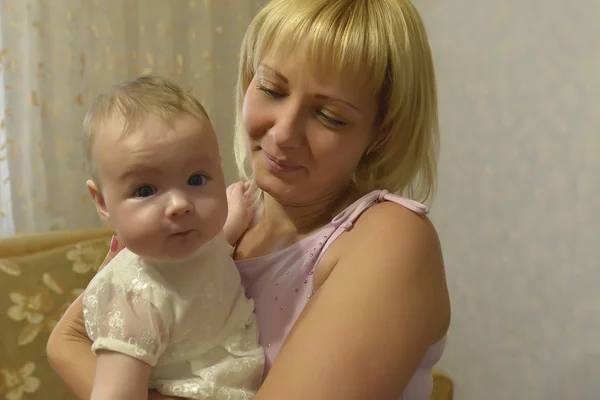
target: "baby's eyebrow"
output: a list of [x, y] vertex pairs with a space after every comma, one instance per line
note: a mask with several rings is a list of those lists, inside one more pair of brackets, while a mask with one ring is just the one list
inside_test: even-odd
[[134, 165], [127, 169], [123, 171], [123, 172], [119, 177], [119, 179], [123, 180], [131, 177], [137, 175], [143, 175], [141, 174], [148, 175], [152, 174], [155, 175], [161, 175], [165, 172], [160, 169], [150, 165], [146, 165], [138, 164], [139, 165]]

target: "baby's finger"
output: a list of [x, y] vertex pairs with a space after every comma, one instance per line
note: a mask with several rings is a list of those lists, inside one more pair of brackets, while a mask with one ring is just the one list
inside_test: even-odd
[[242, 186], [241, 182], [236, 182], [236, 183], [229, 185], [226, 192], [228, 196], [233, 196], [237, 195], [241, 197], [242, 191]]
[[240, 182], [236, 182], [234, 183], [229, 185], [226, 190], [227, 194], [231, 194], [236, 188], [238, 185], [239, 187]]
[[112, 236], [110, 244], [110, 248], [104, 260], [97, 270], [99, 270], [103, 269], [119, 252], [125, 248], [124, 244], [122, 244], [119, 240], [117, 236]]

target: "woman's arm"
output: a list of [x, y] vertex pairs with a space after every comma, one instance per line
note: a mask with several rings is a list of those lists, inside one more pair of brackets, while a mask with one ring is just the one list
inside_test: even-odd
[[283, 398], [290, 400], [325, 400], [342, 398], [348, 400], [397, 400], [407, 386], [430, 346], [444, 335], [449, 324], [450, 306], [441, 251], [437, 235], [429, 220], [392, 203], [383, 203], [366, 211], [344, 240], [341, 257], [330, 275], [310, 301], [291, 332], [255, 400], [277, 400]]
[[50, 335], [47, 345], [47, 357], [51, 366], [72, 392], [80, 399], [90, 399], [96, 371], [96, 358], [91, 349], [91, 343], [85, 330], [83, 318], [83, 293], [72, 303]]
[[[47, 344], [47, 357], [51, 366], [72, 392], [80, 399], [90, 399], [96, 373], [96, 357], [91, 349], [91, 342], [85, 329], [83, 317], [83, 295], [80, 295], [67, 310], [51, 334]], [[104, 267], [123, 247], [118, 241], [111, 243], [111, 248], [100, 268]], [[151, 390], [148, 400], [165, 400], [170, 399], [155, 392]]]

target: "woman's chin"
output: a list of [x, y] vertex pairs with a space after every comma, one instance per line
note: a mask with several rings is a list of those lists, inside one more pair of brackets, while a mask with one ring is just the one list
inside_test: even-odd
[[304, 197], [302, 187], [298, 182], [291, 182], [270, 174], [267, 172], [264, 172], [256, 174], [255, 179], [257, 187], [262, 191], [282, 203], [292, 203], [297, 202]]

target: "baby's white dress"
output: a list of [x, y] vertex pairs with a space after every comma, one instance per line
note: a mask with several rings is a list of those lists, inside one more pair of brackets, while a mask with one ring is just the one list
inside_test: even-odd
[[108, 350], [121, 353], [142, 361], [153, 367], [149, 388], [155, 388], [165, 395], [196, 399], [251, 399], [262, 381], [264, 362], [264, 353], [258, 342], [258, 332], [253, 301], [246, 298], [239, 273], [231, 256], [232, 248], [221, 233], [190, 258], [179, 262], [147, 260], [125, 249], [91, 280], [83, 297], [85, 326], [93, 343], [92, 350]]

